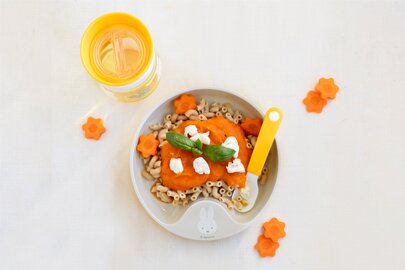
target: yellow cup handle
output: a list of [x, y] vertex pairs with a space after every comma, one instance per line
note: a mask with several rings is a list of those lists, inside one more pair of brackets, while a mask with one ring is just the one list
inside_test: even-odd
[[280, 109], [274, 107], [269, 109], [266, 113], [254, 148], [248, 167], [248, 172], [249, 172], [258, 176], [261, 174], [264, 165], [278, 129], [283, 117], [282, 112]]

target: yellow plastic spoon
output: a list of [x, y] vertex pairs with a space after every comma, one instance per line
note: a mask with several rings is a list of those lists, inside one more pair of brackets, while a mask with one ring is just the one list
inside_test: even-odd
[[248, 201], [248, 205], [240, 210], [237, 209], [237, 211], [242, 212], [247, 212], [252, 209], [256, 201], [258, 194], [258, 178], [261, 174], [264, 165], [272, 145], [282, 119], [282, 113], [280, 109], [276, 108], [270, 108], [266, 113], [250, 160], [247, 171], [246, 187], [239, 192], [234, 192], [233, 196], [234, 200], [238, 195], [242, 195]]

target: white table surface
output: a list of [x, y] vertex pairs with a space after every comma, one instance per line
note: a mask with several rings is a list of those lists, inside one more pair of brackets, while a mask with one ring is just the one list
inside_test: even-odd
[[[261, 1], [75, 1], [69, 0], [27, 1], [1, 0], [0, 5], [0, 214], [0, 269], [196, 269], [405, 269], [405, 263], [405, 25], [405, 3], [375, 2], [292, 3]], [[251, 97], [263, 108], [274, 105], [284, 109], [284, 120], [278, 135], [280, 150], [280, 168], [277, 183], [268, 205], [253, 226], [239, 235], [218, 242], [196, 242], [182, 239], [165, 231], [148, 216], [137, 199], [131, 184], [128, 165], [130, 143], [138, 124], [149, 108], [174, 91], [201, 87], [217, 87], [234, 90]], [[125, 11], [137, 15], [151, 28], [163, 66], [162, 79], [158, 90], [146, 100], [135, 104], [121, 104], [108, 98], [82, 68], [79, 56], [79, 44], [82, 32], [91, 20], [109, 11]], [[287, 237], [282, 240], [276, 257], [261, 259], [253, 248], [263, 222], [274, 215], [287, 223]], [[320, 115], [306, 113], [301, 100], [321, 76], [334, 76], [341, 89], [336, 100], [330, 103]], [[107, 132], [99, 142], [84, 140], [80, 126], [88, 115], [105, 118]]]

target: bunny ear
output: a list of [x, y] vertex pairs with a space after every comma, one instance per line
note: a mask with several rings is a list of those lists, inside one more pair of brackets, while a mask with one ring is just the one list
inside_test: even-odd
[[214, 209], [211, 207], [209, 207], [208, 210], [208, 219], [212, 220], [214, 217]]
[[200, 220], [205, 220], [207, 216], [207, 213], [206, 208], [202, 207], [204, 208], [201, 208], [200, 213]]

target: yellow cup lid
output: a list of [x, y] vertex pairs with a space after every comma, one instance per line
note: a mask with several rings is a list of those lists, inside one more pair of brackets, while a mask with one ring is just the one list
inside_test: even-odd
[[[82, 37], [80, 54], [83, 65], [89, 74], [97, 81], [103, 84], [113, 86], [122, 86], [137, 82], [153, 63], [154, 50], [153, 41], [148, 29], [138, 18], [126, 13], [115, 12], [106, 14], [94, 20], [86, 29]], [[110, 69], [110, 66], [119, 71], [119, 74]], [[127, 37], [123, 37], [123, 33], [126, 33]], [[105, 52], [109, 52], [108, 56], [104, 57], [107, 53]], [[126, 53], [125, 57], [122, 56]], [[108, 63], [112, 65], [104, 64]]]

